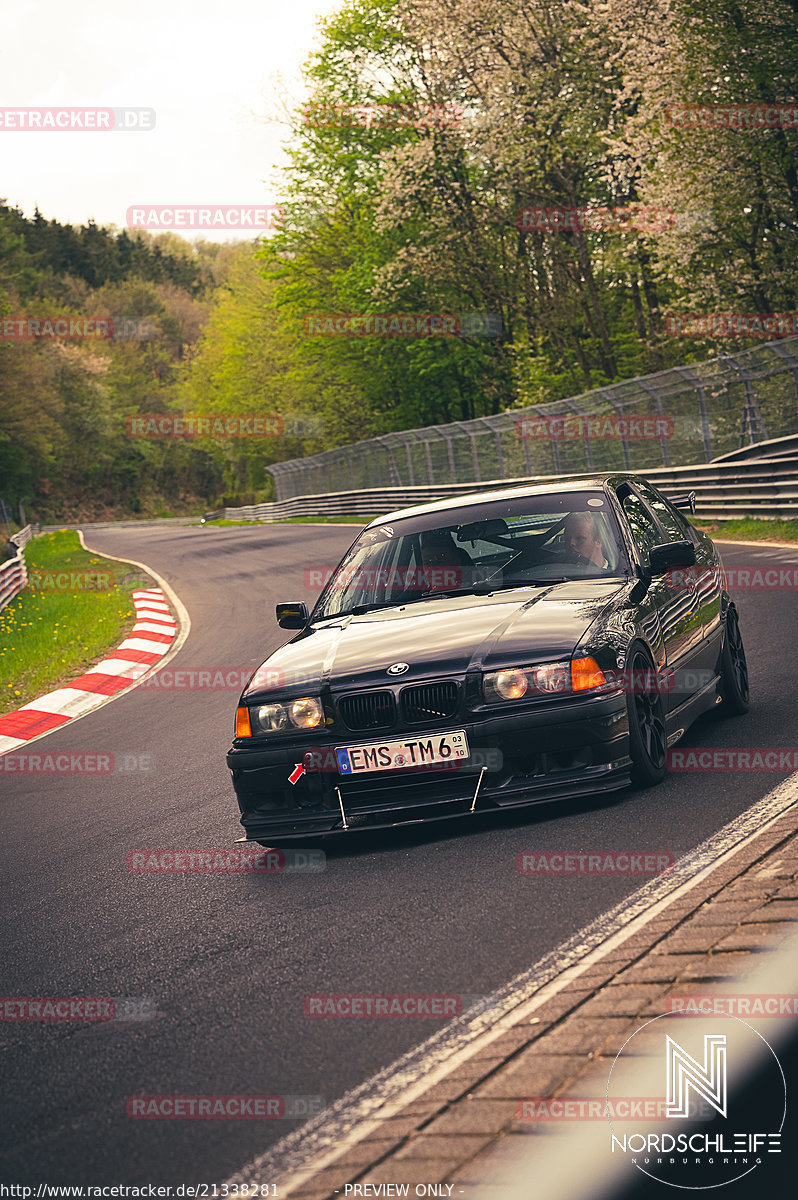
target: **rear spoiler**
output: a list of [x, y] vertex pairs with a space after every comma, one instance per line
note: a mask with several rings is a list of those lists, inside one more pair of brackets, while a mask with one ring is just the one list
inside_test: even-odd
[[687, 509], [694, 514], [696, 510], [696, 495], [695, 490], [674, 495], [669, 497], [671, 504], [678, 509]]

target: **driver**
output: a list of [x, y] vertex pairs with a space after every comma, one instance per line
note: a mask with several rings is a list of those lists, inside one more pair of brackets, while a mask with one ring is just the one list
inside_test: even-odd
[[594, 515], [586, 512], [577, 512], [569, 515], [564, 524], [563, 538], [565, 546], [570, 553], [582, 556], [601, 569], [609, 569], [609, 563], [605, 555], [599, 528]]
[[422, 559], [429, 592], [449, 591], [459, 588], [463, 582], [463, 567], [471, 566], [471, 558], [463, 548], [457, 546], [450, 531], [446, 529], [434, 529], [421, 534], [421, 549]]

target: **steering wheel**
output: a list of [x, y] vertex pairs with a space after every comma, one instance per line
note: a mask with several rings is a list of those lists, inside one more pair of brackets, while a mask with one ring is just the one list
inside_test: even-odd
[[590, 559], [576, 552], [563, 550], [560, 555], [558, 560], [580, 566], [585, 566], [595, 568], [596, 564]]

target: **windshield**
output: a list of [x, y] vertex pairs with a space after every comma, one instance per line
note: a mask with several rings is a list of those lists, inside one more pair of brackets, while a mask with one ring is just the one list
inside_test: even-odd
[[336, 569], [319, 599], [311, 617], [316, 620], [444, 596], [593, 578], [606, 578], [629, 570], [613, 513], [603, 492], [586, 492], [528, 496], [470, 505], [399, 520], [365, 530]]

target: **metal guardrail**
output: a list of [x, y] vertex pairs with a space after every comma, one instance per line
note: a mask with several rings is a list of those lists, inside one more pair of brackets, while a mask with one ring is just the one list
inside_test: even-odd
[[[696, 517], [707, 520], [720, 520], [747, 517], [786, 519], [798, 517], [798, 446], [788, 452], [779, 444], [790, 439], [778, 439], [773, 442], [758, 444], [760, 457], [639, 471], [666, 494], [690, 489], [696, 491]], [[271, 503], [223, 509], [206, 515], [205, 519], [248, 520], [274, 522], [301, 516], [360, 515], [370, 517], [446, 497], [509, 487], [591, 477], [592, 473], [538, 476], [487, 480], [480, 483], [425, 485], [413, 487], [369, 488], [296, 497]]]
[[18, 551], [15, 557], [8, 559], [0, 565], [0, 609], [4, 608], [13, 599], [26, 587], [28, 582], [27, 569], [24, 556], [24, 548], [34, 535], [34, 528], [29, 523], [19, 532], [7, 540], [16, 546]]
[[[714, 359], [620, 382], [574, 397], [474, 419], [387, 434], [304, 458], [273, 464], [267, 468], [275, 480], [277, 501], [310, 494], [343, 493], [345, 489], [494, 483], [540, 476], [565, 476], [577, 473], [631, 470], [644, 474], [696, 462], [708, 463], [746, 446], [798, 434], [798, 337], [766, 343], [732, 356], [725, 353]], [[616, 432], [606, 435], [606, 421], [614, 423]]]

